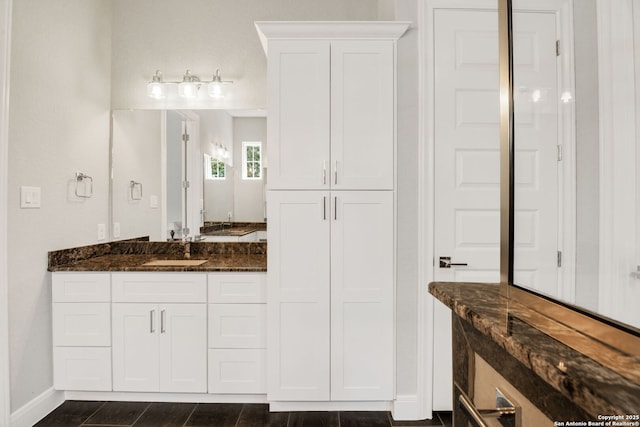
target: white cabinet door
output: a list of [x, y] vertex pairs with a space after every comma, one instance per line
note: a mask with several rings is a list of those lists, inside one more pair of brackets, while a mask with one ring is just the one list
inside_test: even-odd
[[330, 296], [329, 291], [330, 269], [330, 230], [329, 193], [313, 191], [270, 191], [268, 195], [269, 234], [267, 304], [268, 342], [268, 399], [305, 401], [314, 400], [329, 400], [330, 362]]
[[112, 333], [113, 387], [114, 391], [159, 391], [159, 360], [158, 343], [159, 313], [157, 304], [127, 303], [113, 303], [112, 308], [113, 329]]
[[206, 304], [168, 304], [114, 303], [112, 307], [113, 325], [113, 361], [114, 391], [206, 392], [206, 361], [207, 357], [206, 324]]
[[301, 41], [281, 40], [269, 42], [268, 69], [268, 107], [269, 115], [268, 138], [268, 177], [269, 189], [327, 189], [329, 184], [330, 164], [330, 45], [328, 41]]
[[393, 192], [387, 191], [332, 192], [331, 253], [331, 400], [393, 400], [394, 354], [394, 227]]
[[394, 186], [394, 87], [394, 43], [390, 41], [332, 41], [331, 46], [331, 188], [354, 190], [361, 189], [392, 190]]
[[165, 304], [159, 306], [160, 324], [159, 323], [160, 391], [173, 392], [207, 392], [207, 328], [206, 304]]

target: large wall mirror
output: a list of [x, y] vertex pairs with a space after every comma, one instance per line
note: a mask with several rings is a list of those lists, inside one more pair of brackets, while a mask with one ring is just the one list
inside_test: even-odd
[[[264, 111], [255, 110], [116, 110], [112, 112], [112, 200], [113, 236], [116, 240], [148, 236], [153, 241], [163, 241], [169, 238], [193, 238], [199, 235], [201, 227], [208, 224], [239, 222], [265, 222], [265, 177], [266, 158], [260, 154], [266, 151], [266, 120]], [[245, 152], [249, 143], [253, 147], [258, 145], [260, 153], [254, 148], [252, 154], [259, 169], [247, 176], [242, 172], [247, 163]]]
[[520, 286], [636, 328], [640, 328], [640, 311], [637, 306], [640, 296], [640, 175], [637, 170], [640, 156], [640, 0], [558, 0], [544, 3], [527, 0], [512, 0], [513, 39], [514, 179], [514, 244], [513, 283]]
[[[150, 235], [151, 240], [165, 240], [171, 231], [176, 235], [187, 224], [191, 235], [197, 235], [198, 222], [207, 221], [244, 222], [264, 221], [264, 181], [241, 178], [242, 142], [267, 142], [264, 131], [266, 98], [266, 58], [254, 25], [256, 20], [378, 20], [380, 13], [391, 13], [392, 9], [378, 7], [388, 1], [373, 2], [366, 0], [301, 0], [294, 2], [251, 0], [236, 1], [220, 0], [114, 0], [111, 4], [113, 31], [111, 43], [112, 156], [113, 176], [110, 235], [113, 240]], [[233, 81], [224, 98], [216, 99], [207, 96], [205, 87], [195, 99], [183, 99], [178, 96], [155, 99], [147, 96], [146, 87], [157, 69], [162, 72], [163, 81], [181, 81], [186, 69], [204, 81], [210, 81], [219, 68], [223, 81]], [[222, 145], [231, 156], [224, 159], [229, 168], [226, 180], [202, 179], [204, 155], [216, 158]], [[185, 123], [193, 141], [199, 137], [199, 144], [188, 144], [193, 148], [201, 148], [185, 153], [179, 135]], [[186, 174], [190, 183], [186, 192], [179, 187]], [[175, 13], [186, 9], [190, 13]]]

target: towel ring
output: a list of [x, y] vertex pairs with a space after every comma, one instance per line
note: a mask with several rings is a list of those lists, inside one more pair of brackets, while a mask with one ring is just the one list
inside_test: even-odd
[[[75, 195], [80, 198], [91, 198], [93, 194], [93, 181], [92, 177], [85, 174], [81, 172], [76, 172], [75, 177], [76, 177], [75, 186]], [[79, 191], [79, 183], [84, 183], [84, 191], [82, 192]], [[87, 189], [86, 181], [90, 182], [89, 183], [88, 192]]]
[[[143, 196], [142, 184], [131, 179], [130, 184], [130, 196], [131, 200], [142, 200]], [[138, 189], [136, 195], [136, 188]]]

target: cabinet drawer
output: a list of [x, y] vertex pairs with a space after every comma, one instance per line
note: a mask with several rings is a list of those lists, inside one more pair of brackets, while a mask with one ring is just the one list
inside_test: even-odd
[[58, 390], [106, 391], [111, 391], [111, 349], [107, 347], [54, 347], [54, 387]]
[[212, 273], [208, 275], [209, 299], [209, 303], [262, 303], [266, 302], [266, 273]]
[[210, 349], [208, 353], [208, 363], [209, 367], [208, 382], [208, 389], [209, 393], [224, 393], [259, 394], [266, 393], [266, 373], [265, 369], [266, 361], [266, 351], [257, 349]]
[[52, 298], [53, 302], [110, 302], [110, 274], [106, 273], [52, 273]]
[[237, 348], [265, 348], [266, 338], [266, 304], [209, 304], [209, 348], [224, 348], [228, 349]]
[[53, 303], [53, 341], [55, 346], [102, 346], [106, 347], [111, 345], [111, 331], [110, 327], [111, 321], [109, 303]]
[[175, 273], [113, 273], [112, 278], [112, 292], [113, 302], [125, 302], [188, 303], [206, 302], [206, 274], [200, 273], [191, 273], [177, 272]]

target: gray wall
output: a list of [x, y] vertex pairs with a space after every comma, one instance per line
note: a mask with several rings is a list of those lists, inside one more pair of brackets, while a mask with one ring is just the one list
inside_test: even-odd
[[596, 0], [581, 0], [574, 10], [575, 41], [574, 46], [575, 51], [576, 119], [576, 172], [577, 176], [576, 193], [576, 304], [595, 311], [598, 309], [599, 255], [599, 173], [599, 110], [598, 79], [596, 16]]
[[[51, 282], [47, 267], [47, 251], [97, 243], [97, 223], [108, 224], [108, 165], [111, 65], [111, 2], [104, 0], [21, 0], [13, 2], [11, 73], [10, 84], [8, 197], [8, 260], [11, 398], [11, 408], [13, 412], [52, 387]], [[93, 177], [94, 195], [89, 199], [79, 199], [73, 195], [74, 173], [79, 170]], [[20, 189], [23, 185], [41, 187], [43, 206], [39, 209], [20, 209]]]
[[[266, 154], [267, 148], [267, 138], [266, 131], [267, 123], [266, 118], [245, 118], [237, 117], [233, 120], [234, 158], [234, 164], [237, 165], [234, 169], [234, 221], [243, 222], [263, 222], [266, 215], [264, 202], [265, 198], [264, 187], [266, 181], [264, 179], [265, 173], [262, 180], [246, 180], [242, 179], [242, 142], [262, 142], [262, 152]], [[265, 165], [263, 157], [263, 168]]]
[[[254, 20], [377, 20], [378, 0], [269, 0], [113, 0], [113, 19], [114, 23], [112, 69], [112, 108], [266, 108], [266, 60], [254, 26]], [[203, 101], [191, 102], [187, 105], [155, 101], [146, 96], [146, 84], [157, 69], [162, 71], [166, 80], [181, 80], [185, 70], [189, 69], [203, 79], [210, 79], [216, 69], [220, 69], [223, 79], [234, 81], [232, 92], [222, 101], [213, 101], [205, 96]]]
[[[226, 180], [204, 180], [204, 199], [205, 221], [228, 221], [228, 212], [233, 212], [234, 183], [233, 181], [234, 167], [227, 163], [226, 168]], [[231, 153], [231, 160], [233, 157], [233, 119], [227, 112], [220, 110], [202, 110], [197, 113], [200, 115], [200, 133], [202, 152], [211, 155], [213, 151], [214, 144], [223, 144]]]
[[419, 95], [418, 90], [418, 32], [416, 20], [418, 13], [417, 0], [396, 0], [396, 20], [412, 21], [411, 27], [398, 42], [397, 125], [397, 286], [396, 290], [397, 310], [397, 395], [411, 395], [416, 393], [417, 385], [417, 331], [418, 287], [428, 285], [418, 282], [418, 270], [419, 266], [418, 203], [419, 198], [418, 179], [419, 154], [418, 121]]
[[182, 141], [183, 121], [183, 117], [178, 113], [174, 111], [168, 111], [166, 115], [166, 160], [167, 164], [166, 171], [167, 222], [167, 226], [172, 223], [177, 224], [175, 238], [182, 237], [181, 229], [184, 227], [183, 220], [183, 196], [182, 181], [185, 179], [184, 174], [184, 145]]
[[[113, 222], [120, 224], [120, 236], [115, 238], [125, 239], [150, 235], [150, 240], [160, 240], [162, 219], [160, 206], [162, 202], [160, 197], [161, 191], [161, 118], [162, 112], [157, 110], [119, 110], [113, 112], [112, 126], [113, 204]], [[137, 200], [132, 198], [130, 181], [142, 183], [142, 200]], [[158, 205], [155, 209], [150, 206], [150, 196], [158, 197]], [[140, 197], [135, 192], [134, 197]]]

